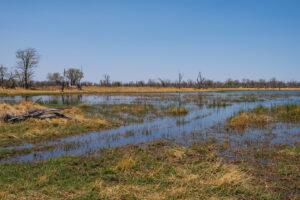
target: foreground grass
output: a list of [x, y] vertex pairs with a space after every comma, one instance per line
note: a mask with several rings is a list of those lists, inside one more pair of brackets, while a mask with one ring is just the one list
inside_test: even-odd
[[[34, 143], [65, 136], [75, 134], [82, 133], [94, 130], [105, 129], [110, 128], [118, 125], [108, 121], [98, 116], [90, 117], [85, 113], [81, 110], [80, 105], [66, 110], [62, 111], [62, 113], [73, 117], [78, 120], [60, 119], [51, 119], [50, 121], [37, 119], [28, 119], [28, 120], [16, 123], [6, 123], [0, 120], [0, 146], [4, 146], [15, 145], [20, 144], [26, 142], [30, 143]], [[6, 113], [10, 114], [15, 115], [25, 114], [28, 110], [37, 109], [44, 109], [47, 107], [36, 104], [32, 106], [32, 102], [27, 102], [23, 101], [17, 105], [11, 105], [3, 103], [0, 103], [0, 115], [2, 112], [2, 115]]]
[[300, 104], [294, 105], [289, 104], [291, 105], [280, 105], [272, 107], [259, 106], [257, 107], [252, 110], [245, 112], [246, 111], [241, 112], [237, 115], [227, 120], [227, 127], [229, 127], [239, 129], [244, 129], [250, 127], [262, 127], [269, 123], [280, 122], [296, 123], [300, 121]]
[[233, 162], [238, 165], [245, 170], [249, 170], [249, 173], [256, 177], [256, 178], [264, 181], [266, 186], [272, 190], [277, 192], [281, 195], [279, 199], [300, 199], [300, 158], [300, 149], [299, 145], [294, 146], [280, 145], [274, 145], [276, 146], [255, 148], [239, 151], [238, 152], [238, 156], [244, 158], [241, 160]]
[[[136, 146], [127, 146], [103, 151], [101, 157], [68, 156], [32, 163], [22, 163], [0, 164], [0, 199], [117, 199], [296, 199], [298, 194], [286, 188], [290, 186], [278, 179], [270, 180], [263, 176], [257, 175], [255, 165], [245, 165], [241, 163], [225, 163], [216, 155], [217, 147], [211, 144], [197, 144], [190, 148], [177, 145], [169, 146], [162, 142], [148, 144], [146, 149]], [[287, 149], [285, 153], [293, 155], [293, 163], [285, 163], [290, 165], [273, 172], [283, 176], [288, 172], [291, 176], [300, 172], [296, 165], [299, 161], [299, 154], [293, 149]], [[299, 181], [299, 177], [295, 176], [295, 181]]]
[[[0, 96], [28, 95], [57, 94], [85, 94], [108, 93], [158, 93], [162, 92], [166, 93], [171, 92], [169, 93], [178, 92], [211, 92], [215, 91], [215, 92], [238, 91], [278, 91], [278, 88], [210, 88], [206, 89], [186, 88], [176, 88], [172, 87], [168, 88], [160, 87], [111, 87], [89, 86], [84, 86], [81, 91], [73, 88], [65, 89], [63, 93], [61, 92], [60, 87], [51, 87], [39, 88], [28, 90], [22, 88], [10, 89], [6, 89], [0, 88]], [[300, 90], [300, 88], [282, 88], [279, 90], [283, 91]]]

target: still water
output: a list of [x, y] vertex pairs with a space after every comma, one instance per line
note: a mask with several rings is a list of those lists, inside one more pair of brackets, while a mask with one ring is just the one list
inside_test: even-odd
[[[226, 119], [243, 110], [251, 109], [259, 105], [272, 106], [283, 104], [300, 104], [300, 92], [294, 91], [245, 91], [241, 92], [209, 93], [180, 93], [140, 94], [117, 94], [95, 95], [68, 95], [66, 96], [50, 95], [27, 97], [18, 96], [12, 97], [0, 97], [0, 101], [12, 103], [17, 103], [22, 100], [38, 100], [45, 103], [54, 103], [74, 105], [81, 103], [97, 105], [106, 104], [119, 104], [123, 103], [130, 104], [138, 103], [151, 104], [158, 107], [164, 105], [181, 105], [189, 109], [188, 115], [175, 117], [165, 116], [146, 120], [142, 123], [134, 123], [118, 127], [118, 128], [96, 132], [85, 133], [39, 144], [25, 144], [18, 146], [5, 147], [0, 149], [34, 148], [36, 147], [43, 148], [50, 147], [45, 150], [39, 150], [28, 154], [16, 156], [1, 160], [7, 162], [30, 162], [68, 155], [84, 155], [91, 154], [103, 148], [108, 148], [130, 144], [141, 144], [161, 139], [166, 139], [172, 142], [188, 145], [194, 142], [204, 142], [212, 139], [216, 139], [220, 141], [227, 141], [233, 147], [246, 148], [250, 145], [253, 146], [283, 144], [293, 145], [300, 142], [300, 126], [291, 124], [279, 123], [270, 125], [265, 129], [247, 129], [242, 133], [234, 131], [227, 131], [224, 127]], [[214, 102], [222, 101], [227, 103], [225, 107], [212, 106]]]

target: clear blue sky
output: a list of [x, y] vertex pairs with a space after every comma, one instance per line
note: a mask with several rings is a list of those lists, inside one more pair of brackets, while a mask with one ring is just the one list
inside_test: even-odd
[[130, 81], [154, 79], [159, 78], [175, 80], [179, 71], [184, 74], [184, 79], [195, 79], [199, 70], [208, 78], [223, 81], [228, 78], [237, 79], [248, 78], [257, 80], [261, 78], [269, 79], [275, 77], [281, 80], [300, 80], [300, 0], [294, 0], [201, 0], [138, 0], [134, 1], [128, 0], [94, 0], [43, 0], [0, 0], [0, 63], [8, 67], [15, 66], [16, 61], [15, 54], [16, 50], [31, 47], [36, 48], [41, 55], [40, 64], [36, 71], [35, 80], [44, 80], [48, 72], [62, 72], [63, 68], [78, 67], [82, 66], [85, 73], [85, 80], [97, 82], [101, 79], [104, 73], [110, 73], [112, 80]]

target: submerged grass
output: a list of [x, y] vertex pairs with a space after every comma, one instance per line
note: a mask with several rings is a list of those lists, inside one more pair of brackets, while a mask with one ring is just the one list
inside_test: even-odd
[[146, 119], [152, 119], [161, 116], [162, 112], [162, 111], [153, 105], [152, 104], [140, 103], [137, 103], [133, 104], [106, 104], [92, 105], [82, 104], [78, 106], [87, 114], [87, 115], [92, 117], [96, 116], [100, 116], [104, 118], [109, 119], [112, 121], [116, 121], [122, 124], [124, 124], [136, 122], [142, 122]]
[[[25, 142], [30, 143], [34, 143], [69, 135], [91, 131], [91, 130], [104, 129], [118, 125], [108, 121], [103, 118], [97, 116], [92, 118], [87, 117], [85, 113], [81, 111], [80, 107], [74, 107], [62, 111], [62, 113], [73, 117], [79, 120], [59, 119], [44, 120], [38, 119], [28, 119], [28, 120], [16, 123], [6, 123], [0, 120], [0, 146], [4, 146], [15, 145], [20, 144]], [[23, 101], [17, 105], [11, 105], [4, 103], [0, 103], [0, 115], [4, 115], [6, 113], [13, 115], [19, 115], [27, 113], [27, 111], [34, 109], [43, 109], [47, 108], [38, 104], [33, 105], [32, 102]]]
[[167, 114], [172, 116], [187, 115], [189, 111], [187, 108], [181, 106], [177, 107], [170, 106], [172, 107], [169, 107], [166, 111]]
[[0, 163], [0, 199], [53, 199], [280, 199], [297, 198], [296, 193], [286, 194], [289, 190], [274, 188], [274, 184], [281, 184], [281, 182], [270, 182], [266, 185], [265, 177], [256, 176], [251, 167], [246, 168], [243, 164], [224, 163], [216, 154], [218, 148], [211, 144], [196, 144], [190, 148], [177, 145], [170, 146], [162, 141], [149, 144], [144, 148], [137, 146], [127, 146], [101, 151], [102, 157], [69, 156], [31, 163]]
[[220, 101], [214, 100], [213, 99], [212, 103], [207, 104], [207, 107], [210, 108], [222, 107], [226, 107], [232, 105], [232, 104]]
[[[140, 103], [136, 104], [103, 104], [97, 105], [79, 104], [68, 109], [61, 111], [62, 113], [80, 120], [58, 119], [45, 120], [35, 119], [30, 119], [17, 123], [6, 123], [0, 120], [0, 146], [4, 146], [17, 145], [25, 142], [30, 143], [36, 143], [71, 135], [97, 130], [107, 129], [129, 123], [138, 122], [142, 122], [146, 119], [152, 119], [163, 115], [164, 113], [162, 110], [157, 108], [151, 104], [143, 104]], [[22, 101], [18, 104], [12, 105], [0, 102], [0, 119], [5, 113], [13, 115], [19, 115], [27, 113], [29, 110], [38, 109], [44, 109], [55, 106], [57, 105], [52, 103], [45, 106], [45, 104], [40, 105], [39, 103], [33, 105], [31, 101]]]
[[262, 127], [268, 124], [269, 123], [279, 122], [298, 123], [300, 120], [300, 104], [291, 104], [287, 105], [279, 105], [271, 107], [259, 106], [247, 112], [244, 111], [231, 118], [227, 119], [226, 126], [231, 128], [244, 129], [250, 127]]

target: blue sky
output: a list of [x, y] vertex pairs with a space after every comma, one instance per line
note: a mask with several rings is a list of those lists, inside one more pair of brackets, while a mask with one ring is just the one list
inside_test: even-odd
[[300, 68], [300, 1], [296, 0], [197, 0], [118, 0], [97, 1], [87, 0], [25, 0], [0, 0], [0, 63], [8, 67], [14, 67], [16, 62], [15, 54], [16, 50], [31, 47], [36, 48], [41, 55], [40, 66], [36, 69], [35, 80], [44, 80], [49, 72], [62, 72], [63, 68], [82, 67], [85, 74], [84, 80], [98, 82], [105, 73], [110, 73], [112, 80], [130, 81], [154, 79], [161, 78], [175, 80], [179, 71], [184, 74], [184, 79], [195, 79], [199, 70], [208, 78], [223, 81], [228, 78], [237, 79], [247, 78], [257, 80], [261, 78], [268, 79], [275, 77], [280, 80], [299, 80]]

